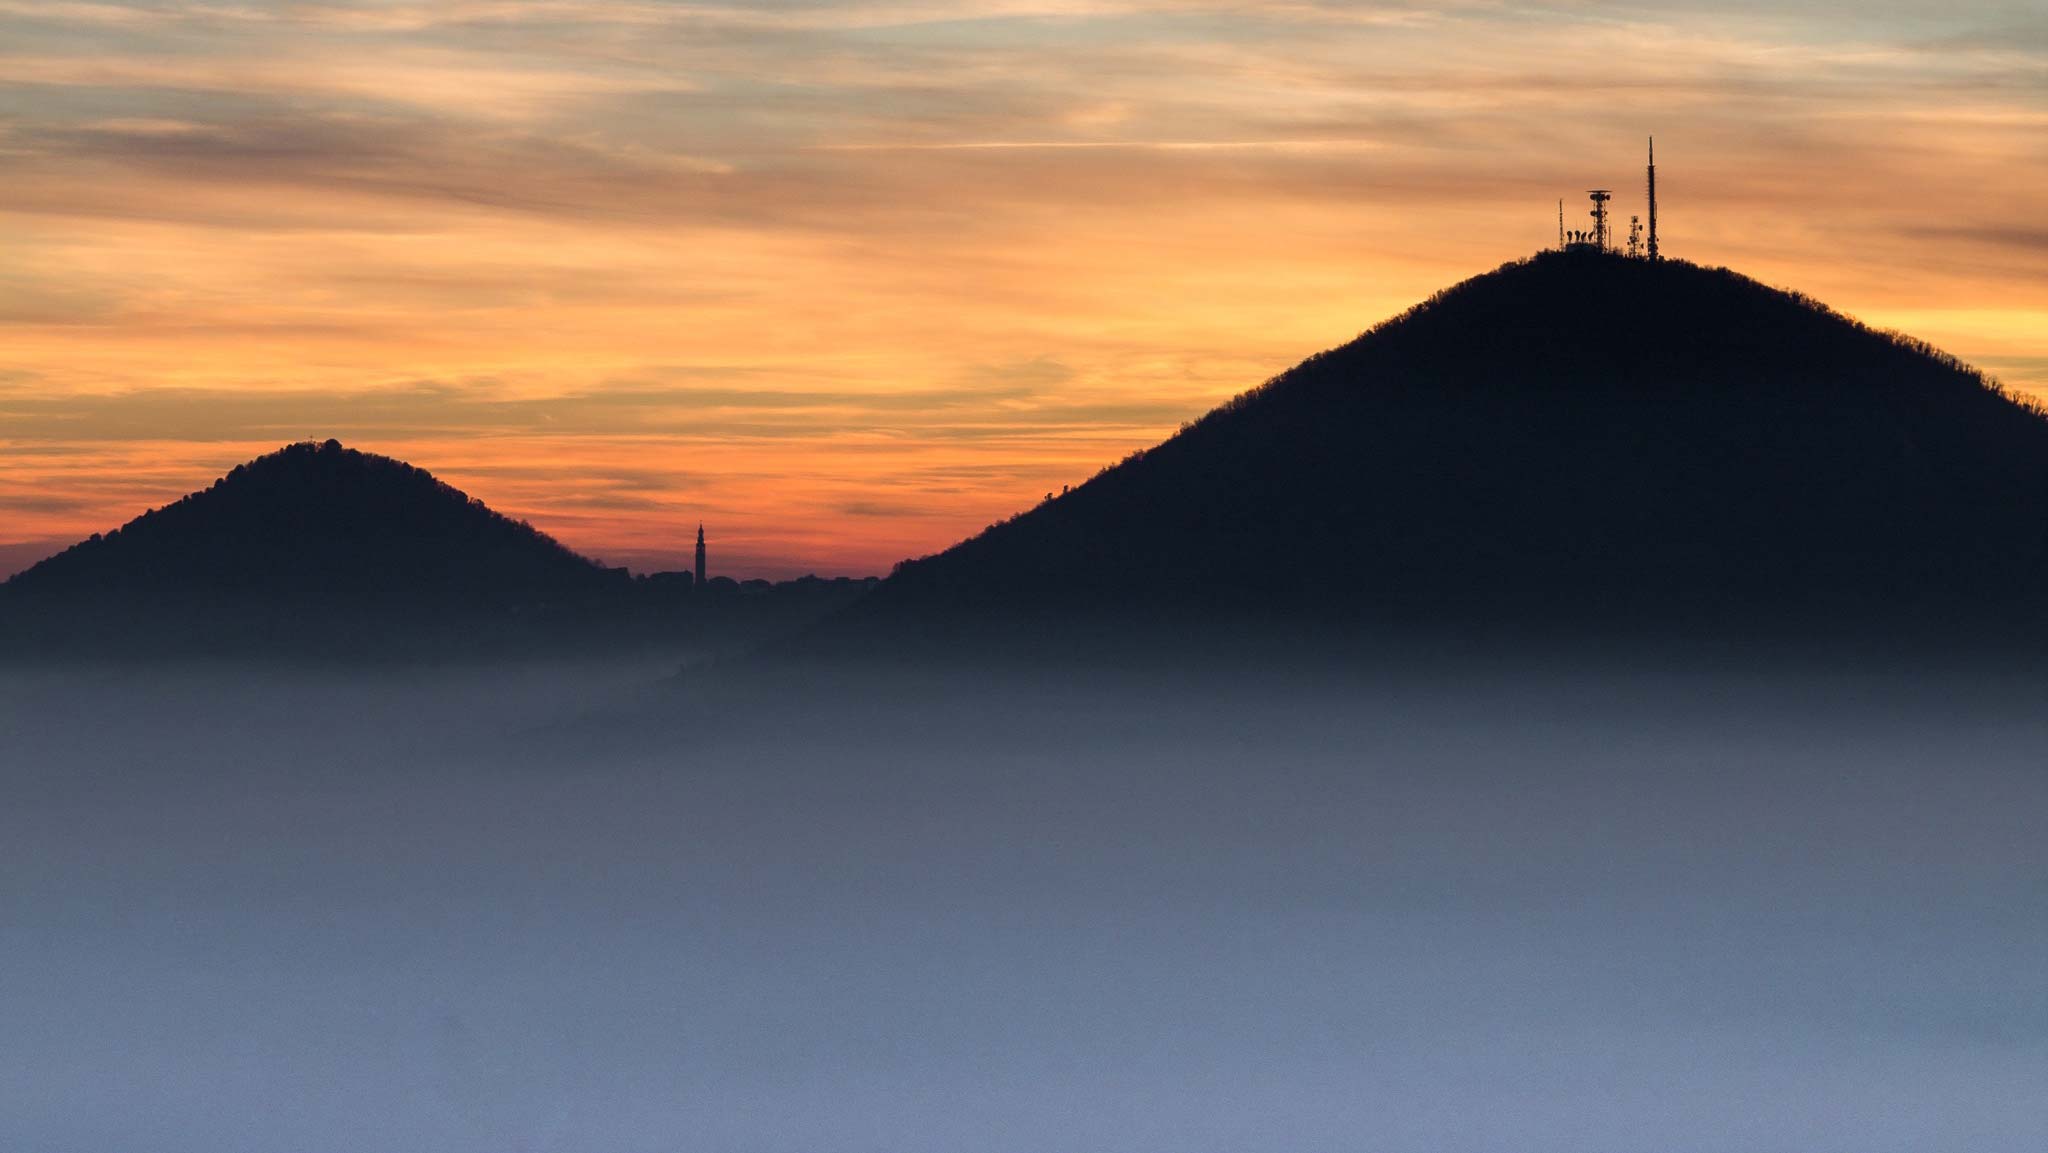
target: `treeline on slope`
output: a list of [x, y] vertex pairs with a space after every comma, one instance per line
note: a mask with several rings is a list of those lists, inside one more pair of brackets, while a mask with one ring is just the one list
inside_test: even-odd
[[1274, 608], [1396, 618], [1588, 620], [1785, 613], [2027, 611], [2048, 562], [2048, 419], [1960, 361], [1913, 339], [1873, 330], [1799, 295], [1772, 290], [1726, 269], [1549, 253], [1464, 282], [1251, 390], [1069, 491], [936, 556], [904, 563], [877, 596], [876, 612], [923, 606]]

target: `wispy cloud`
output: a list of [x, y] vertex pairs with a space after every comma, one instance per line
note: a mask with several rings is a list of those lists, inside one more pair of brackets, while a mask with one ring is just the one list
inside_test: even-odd
[[683, 521], [705, 513], [747, 526], [749, 553], [824, 568], [928, 551], [1153, 439], [1186, 417], [1444, 284], [1548, 241], [1557, 197], [1596, 182], [1632, 188], [1643, 135], [1665, 146], [1663, 227], [1672, 252], [1751, 271], [2033, 380], [2048, 303], [2037, 234], [2048, 122], [2048, 20], [1998, 2], [1696, 0], [1686, 4], [1209, 3], [1192, 0], [886, 0], [702, 3], [625, 0], [213, 3], [0, 0], [0, 437], [0, 535], [45, 541], [102, 528], [284, 438], [337, 434], [412, 454], [593, 550], [658, 555]]

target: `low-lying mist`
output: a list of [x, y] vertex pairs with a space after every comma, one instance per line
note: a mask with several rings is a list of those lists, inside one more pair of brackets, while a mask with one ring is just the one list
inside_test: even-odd
[[9, 670], [0, 685], [0, 1146], [44, 1153], [293, 1153], [744, 1150], [765, 1153], [1528, 1151], [1532, 1153], [2026, 1151], [2048, 1147], [2048, 716], [2040, 677], [2005, 674], [1745, 670], [1491, 661], [1410, 671], [1143, 670], [699, 672], [677, 681], [655, 664], [329, 673], [228, 666]]

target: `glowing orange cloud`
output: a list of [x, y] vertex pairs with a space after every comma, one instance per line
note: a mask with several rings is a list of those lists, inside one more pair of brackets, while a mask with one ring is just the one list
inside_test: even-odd
[[1642, 136], [1659, 134], [1666, 252], [1796, 287], [1873, 323], [1901, 327], [2048, 396], [2048, 233], [2041, 230], [2046, 48], [1963, 3], [1934, 32], [1905, 18], [1814, 6], [1767, 18], [1699, 8], [1671, 18], [1596, 3], [1568, 17], [1505, 6], [1296, 5], [1261, 13], [1169, 2], [739, 5], [476, 2], [183, 9], [0, 2], [0, 504], [0, 570], [161, 503], [284, 441], [331, 436], [411, 460], [594, 555], [647, 568], [680, 562], [699, 519], [734, 575], [872, 571], [942, 546], [1168, 433], [1181, 421], [1446, 284], [1552, 241], [1555, 199], [1601, 183], [1637, 212]]

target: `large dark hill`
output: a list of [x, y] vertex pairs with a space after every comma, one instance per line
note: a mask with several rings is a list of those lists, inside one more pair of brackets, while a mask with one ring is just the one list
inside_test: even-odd
[[587, 602], [618, 586], [624, 574], [604, 569], [522, 522], [511, 520], [426, 472], [398, 460], [349, 449], [332, 440], [323, 444], [297, 443], [237, 467], [207, 488], [71, 547], [12, 578], [7, 591], [21, 597], [159, 604], [287, 604], [471, 613], [488, 613]]
[[939, 619], [1200, 619], [1259, 614], [1399, 625], [1516, 625], [1540, 628], [1776, 627], [1792, 623], [2038, 619], [2048, 571], [2048, 421], [1954, 359], [1907, 338], [1874, 331], [1812, 302], [1723, 270], [1590, 254], [1544, 254], [1465, 282], [1252, 390], [1079, 486], [936, 556], [903, 564], [848, 625]]

